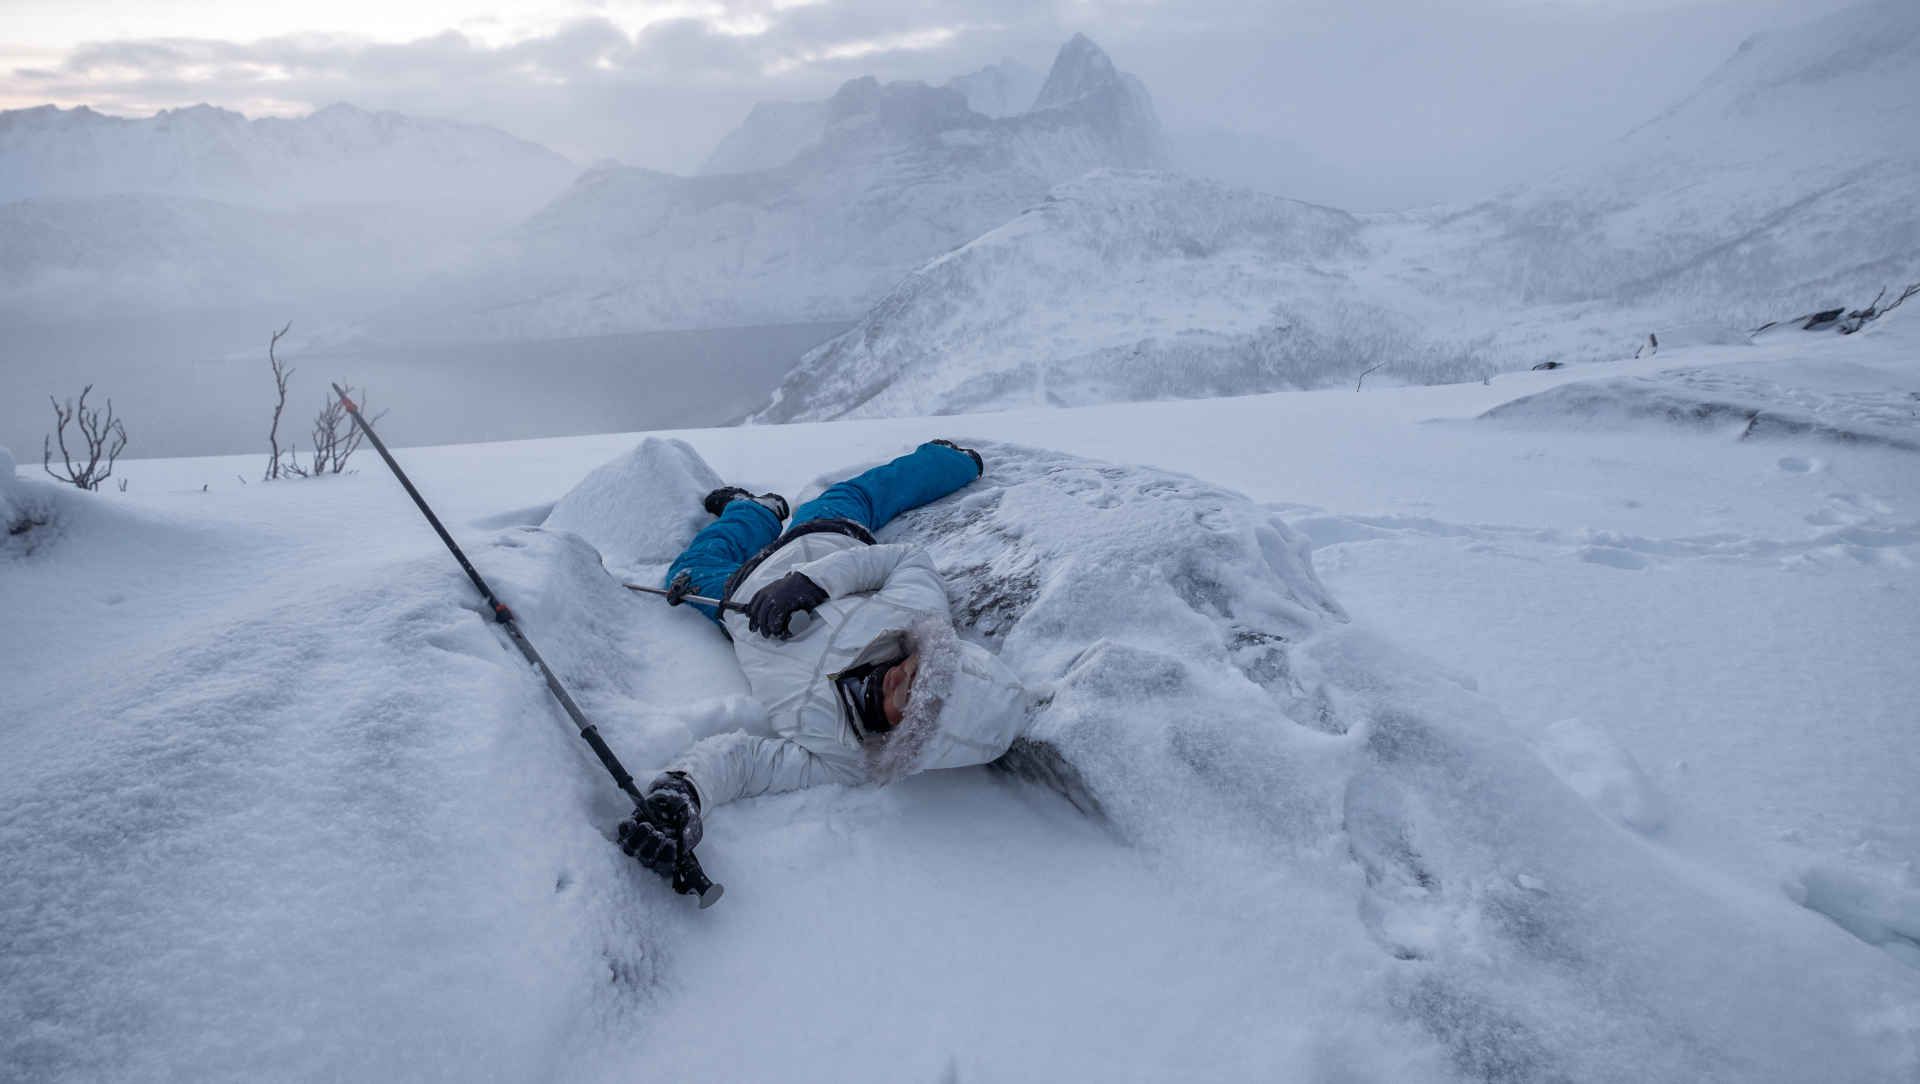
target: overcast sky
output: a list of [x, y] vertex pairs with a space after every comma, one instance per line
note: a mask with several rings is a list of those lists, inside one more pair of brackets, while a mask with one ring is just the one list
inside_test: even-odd
[[758, 99], [822, 97], [845, 79], [864, 74], [939, 81], [1007, 56], [1041, 69], [1071, 32], [1085, 32], [1146, 83], [1170, 128], [1214, 130], [1213, 148], [1238, 146], [1263, 168], [1312, 172], [1314, 188], [1349, 190], [1348, 206], [1465, 199], [1548, 166], [1638, 123], [1693, 86], [1751, 33], [1844, 7], [1843, 0], [1093, 0], [360, 0], [247, 5], [189, 0], [0, 0], [0, 109], [55, 102], [134, 116], [205, 101], [251, 114], [300, 114], [336, 101], [493, 124], [587, 162], [602, 157], [687, 172]]

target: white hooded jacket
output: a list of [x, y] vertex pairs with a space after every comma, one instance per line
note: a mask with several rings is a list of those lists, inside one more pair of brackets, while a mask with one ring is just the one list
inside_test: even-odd
[[[806, 575], [829, 594], [805, 631], [784, 642], [749, 631], [746, 615], [729, 610], [724, 618], [752, 695], [766, 707], [774, 738], [734, 731], [698, 742], [668, 767], [690, 777], [704, 810], [740, 798], [827, 783], [886, 782], [916, 771], [986, 763], [1002, 755], [1028, 722], [1028, 700], [1017, 680], [992, 654], [955, 636], [944, 584], [924, 549], [900, 544], [869, 545], [840, 533], [801, 534], [771, 554], [733, 593], [748, 600], [763, 586], [795, 570]], [[904, 719], [893, 731], [861, 738], [833, 683], [845, 670], [874, 661], [901, 658], [916, 649], [922, 656]]]

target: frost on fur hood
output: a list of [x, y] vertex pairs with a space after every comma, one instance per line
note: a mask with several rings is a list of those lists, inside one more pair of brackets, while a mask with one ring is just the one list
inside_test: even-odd
[[947, 618], [928, 615], [903, 632], [900, 641], [905, 653], [920, 652], [919, 668], [901, 724], [882, 738], [870, 738], [863, 747], [870, 780], [881, 785], [920, 771], [980, 764], [997, 758], [1026, 728], [1030, 709], [1029, 698], [1018, 680], [997, 658], [983, 648], [960, 639]]

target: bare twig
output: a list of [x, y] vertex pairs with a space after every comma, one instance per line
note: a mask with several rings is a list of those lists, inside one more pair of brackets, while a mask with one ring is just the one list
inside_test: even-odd
[[[43, 468], [50, 477], [86, 490], [95, 490], [111, 476], [114, 463], [127, 444], [127, 435], [123, 423], [115, 417], [110, 397], [104, 411], [86, 406], [86, 398], [92, 387], [91, 383], [82, 390], [77, 405], [70, 399], [65, 405], [49, 396], [56, 416], [56, 433], [43, 439]], [[74, 423], [85, 446], [85, 463], [77, 465], [65, 439], [69, 423]], [[55, 473], [51, 467], [51, 455], [56, 438], [62, 455], [65, 474]]]
[[[339, 474], [345, 471], [352, 456], [361, 446], [363, 439], [360, 429], [353, 425], [339, 397], [332, 397], [316, 417], [312, 429], [312, 450], [309, 467], [301, 468], [295, 462], [286, 468], [289, 474], [302, 477], [316, 477], [326, 474]], [[384, 411], [370, 415], [365, 415], [366, 393], [362, 388], [358, 398], [364, 416], [372, 423], [385, 415]], [[350, 394], [355, 390], [349, 385], [344, 385]]]
[[272, 480], [283, 476], [282, 455], [277, 438], [277, 432], [286, 401], [288, 381], [294, 370], [278, 361], [275, 349], [278, 342], [291, 328], [290, 320], [286, 326], [273, 334], [269, 346], [270, 363], [276, 385], [277, 401], [273, 414], [269, 437], [270, 443], [270, 460], [263, 480]]
[[1360, 392], [1365, 376], [1385, 366], [1387, 362], [1383, 361], [1372, 366], [1362, 371], [1356, 380], [1356, 393]]
[[1909, 298], [1920, 292], [1920, 283], [1915, 283], [1905, 288], [1900, 296], [1884, 308], [1879, 308], [1879, 303], [1886, 295], [1887, 289], [1883, 288], [1873, 301], [1865, 308], [1848, 312], [1838, 329], [1842, 334], [1852, 334], [1891, 311]]

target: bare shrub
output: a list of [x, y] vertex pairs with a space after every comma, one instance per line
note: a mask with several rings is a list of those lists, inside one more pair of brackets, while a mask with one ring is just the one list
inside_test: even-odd
[[[56, 433], [43, 439], [43, 468], [49, 476], [88, 491], [95, 490], [112, 475], [112, 467], [128, 441], [124, 424], [114, 416], [110, 397], [104, 411], [87, 406], [86, 399], [92, 388], [90, 383], [81, 392], [77, 406], [71, 398], [64, 404], [49, 396], [57, 421]], [[84, 443], [84, 458], [77, 461], [68, 444], [68, 427], [74, 425], [78, 441]], [[62, 455], [65, 475], [55, 472], [50, 465], [56, 438]]]
[[[363, 443], [363, 434], [353, 422], [338, 396], [333, 396], [316, 416], [311, 433], [312, 450], [310, 463], [302, 468], [295, 456], [284, 469], [288, 475], [300, 477], [318, 477], [329, 474], [339, 474], [346, 470], [351, 457]], [[370, 421], [378, 421], [385, 413], [366, 415], [366, 392], [362, 388], [357, 399], [363, 414]], [[354, 394], [352, 385], [343, 385], [350, 396]]]

